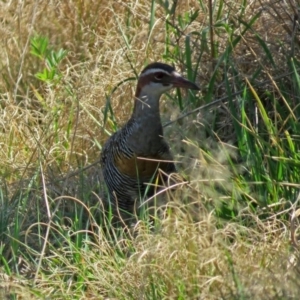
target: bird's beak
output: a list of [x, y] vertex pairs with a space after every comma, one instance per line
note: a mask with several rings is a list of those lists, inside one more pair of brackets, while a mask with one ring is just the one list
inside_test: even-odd
[[177, 73], [176, 72], [172, 78], [172, 83], [174, 87], [178, 87], [188, 89], [196, 90], [200, 90], [200, 88], [194, 83], [182, 77], [180, 74]]

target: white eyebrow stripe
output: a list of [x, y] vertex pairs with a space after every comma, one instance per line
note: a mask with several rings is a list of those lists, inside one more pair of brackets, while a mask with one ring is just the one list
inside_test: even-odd
[[174, 71], [171, 73], [177, 77], [182, 77], [178, 72]]
[[155, 69], [149, 69], [144, 72], [139, 76], [141, 77], [146, 76], [150, 74], [157, 73], [157, 72], [164, 73], [168, 75], [170, 75], [172, 74], [162, 69], [158, 68], [153, 68]]

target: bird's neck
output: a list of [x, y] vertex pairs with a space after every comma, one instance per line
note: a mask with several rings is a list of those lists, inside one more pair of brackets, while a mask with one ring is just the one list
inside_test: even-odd
[[143, 91], [143, 89], [140, 90], [138, 89], [135, 96], [135, 100], [133, 112], [132, 116], [136, 121], [143, 122], [147, 123], [146, 125], [153, 125], [148, 123], [153, 121], [157, 123], [161, 124], [160, 120], [160, 116], [159, 101], [161, 96], [162, 95], [154, 92], [152, 93], [147, 93]]
[[140, 93], [137, 93], [136, 96], [134, 108], [133, 113], [128, 123], [131, 124], [130, 133], [127, 137], [129, 143], [132, 151], [142, 156], [144, 155], [151, 156], [160, 151], [161, 143], [163, 136], [163, 130], [160, 118], [159, 107], [159, 101], [160, 95], [152, 95]]

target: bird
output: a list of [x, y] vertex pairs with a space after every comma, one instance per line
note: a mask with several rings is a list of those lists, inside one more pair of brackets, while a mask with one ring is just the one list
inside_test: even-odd
[[133, 111], [130, 118], [121, 129], [110, 136], [103, 146], [100, 160], [104, 181], [107, 187], [109, 202], [115, 210], [121, 211], [128, 216], [134, 214], [136, 205], [136, 201], [140, 201], [153, 195], [155, 191], [146, 183], [154, 182], [158, 175], [159, 169], [165, 174], [171, 174], [177, 172], [169, 146], [163, 136], [163, 129], [160, 116], [159, 102], [162, 94], [174, 88], [180, 88], [196, 90], [201, 90], [196, 84], [186, 79], [176, 71], [174, 67], [161, 62], [155, 62], [146, 66], [142, 71], [138, 79], [135, 95]]

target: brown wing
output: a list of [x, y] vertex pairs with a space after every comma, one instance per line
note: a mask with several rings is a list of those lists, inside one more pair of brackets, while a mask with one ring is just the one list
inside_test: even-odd
[[131, 158], [119, 157], [115, 158], [115, 165], [121, 173], [126, 175], [132, 178], [141, 178], [147, 180], [153, 177], [156, 173], [159, 167], [167, 173], [175, 172], [175, 167], [172, 161], [172, 155], [159, 155], [148, 157], [140, 157], [135, 155]]

